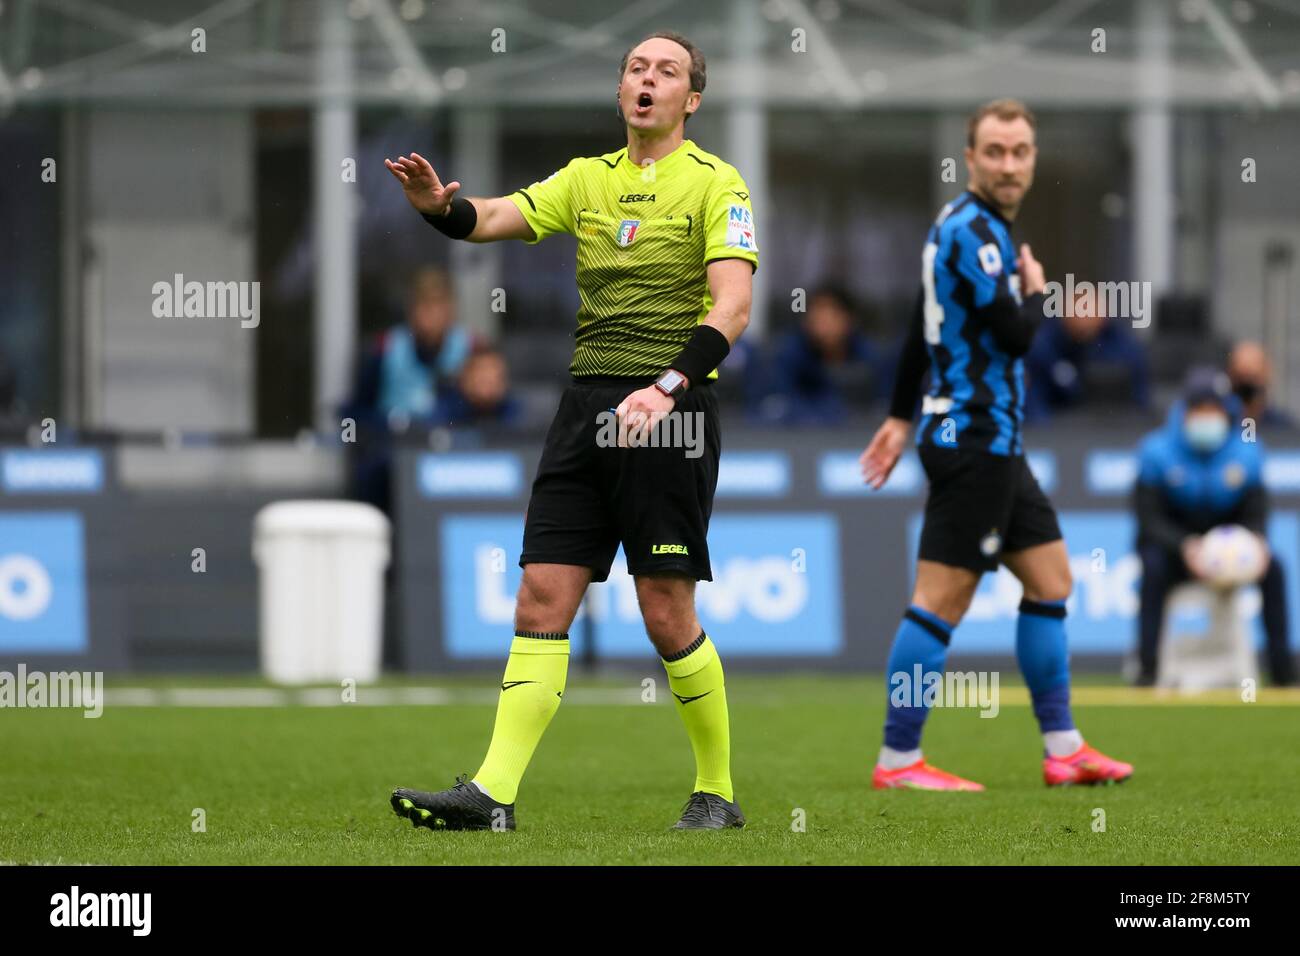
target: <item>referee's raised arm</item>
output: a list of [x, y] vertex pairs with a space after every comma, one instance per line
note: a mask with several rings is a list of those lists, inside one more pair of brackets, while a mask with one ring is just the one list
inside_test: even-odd
[[408, 157], [399, 156], [396, 161], [385, 159], [385, 165], [400, 183], [409, 203], [435, 228], [452, 238], [478, 242], [487, 242], [508, 239], [534, 240], [536, 235], [516, 206], [507, 198], [463, 198], [455, 196], [461, 185], [457, 180], [443, 185], [429, 161], [413, 151]]

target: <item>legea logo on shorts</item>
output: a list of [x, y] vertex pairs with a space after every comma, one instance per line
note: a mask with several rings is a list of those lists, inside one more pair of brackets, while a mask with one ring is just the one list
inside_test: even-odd
[[687, 555], [689, 552], [687, 546], [680, 544], [654, 544], [651, 549], [651, 555], [676, 554]]

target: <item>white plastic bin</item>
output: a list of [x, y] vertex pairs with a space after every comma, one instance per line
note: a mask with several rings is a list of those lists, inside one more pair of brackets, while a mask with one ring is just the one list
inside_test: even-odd
[[1246, 595], [1246, 588], [1215, 589], [1198, 582], [1186, 582], [1172, 589], [1166, 599], [1164, 623], [1160, 640], [1157, 687], [1172, 687], [1184, 692], [1196, 692], [1213, 688], [1240, 688], [1244, 679], [1258, 680], [1258, 676], [1252, 637], [1253, 624], [1244, 618], [1242, 603]]
[[262, 672], [269, 680], [284, 684], [338, 682], [351, 678], [359, 684], [377, 680], [381, 671], [384, 592], [384, 573], [390, 559], [390, 525], [386, 515], [368, 504], [342, 501], [282, 501], [264, 507], [254, 519], [253, 554], [260, 576], [259, 639]]

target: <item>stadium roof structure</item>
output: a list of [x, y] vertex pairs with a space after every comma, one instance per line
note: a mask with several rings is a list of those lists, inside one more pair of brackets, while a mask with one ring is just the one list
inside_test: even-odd
[[[230, 0], [186, 5], [166, 0], [0, 0], [0, 112], [21, 105], [94, 103], [141, 107], [268, 107], [318, 104], [326, 100], [393, 106], [589, 106], [609, 103], [620, 56], [630, 44], [652, 30], [670, 28], [689, 35], [709, 56], [709, 96], [715, 102], [830, 110], [961, 107], [997, 95], [1025, 95], [1042, 107], [1130, 108], [1148, 101], [1185, 106], [1275, 109], [1300, 107], [1300, 0], [748, 0], [646, 0], [622, 5], [599, 0]], [[203, 51], [195, 51], [195, 30], [203, 30]]]

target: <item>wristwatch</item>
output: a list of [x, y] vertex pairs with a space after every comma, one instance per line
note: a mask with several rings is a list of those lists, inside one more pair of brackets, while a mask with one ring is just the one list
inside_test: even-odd
[[675, 397], [686, 390], [687, 382], [686, 376], [672, 368], [665, 370], [654, 383], [655, 387], [668, 397]]

